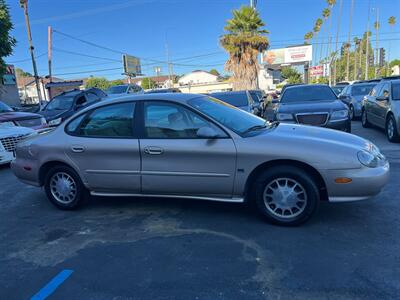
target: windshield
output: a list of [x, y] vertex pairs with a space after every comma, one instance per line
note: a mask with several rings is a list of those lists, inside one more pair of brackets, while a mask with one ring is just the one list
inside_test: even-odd
[[333, 88], [332, 86], [332, 90], [336, 93], [334, 94], [338, 95], [343, 91], [344, 87], [345, 86], [335, 86]]
[[119, 94], [126, 93], [127, 89], [127, 86], [114, 86], [112, 87], [111, 87], [107, 90], [106, 91], [107, 94]]
[[251, 91], [249, 92], [253, 100], [257, 102], [261, 102], [259, 101], [262, 100], [263, 96], [261, 92], [262, 91]]
[[400, 83], [395, 83], [397, 84], [392, 84], [392, 96], [393, 100], [400, 100]]
[[237, 108], [215, 98], [211, 97], [200, 97], [188, 101], [188, 104], [198, 110], [235, 132], [239, 134], [243, 134], [250, 128], [257, 126], [265, 126], [265, 120], [243, 111]]
[[13, 110], [13, 109], [4, 103], [2, 102], [0, 102], [0, 113], [8, 112], [12, 112]]
[[211, 94], [211, 96], [223, 101], [236, 107], [240, 107], [247, 106], [248, 104], [248, 99], [246, 93], [223, 93], [219, 94]]
[[58, 96], [54, 98], [53, 98], [45, 108], [45, 110], [49, 111], [60, 110], [68, 110], [72, 108], [74, 97], [72, 96]]
[[321, 101], [332, 101], [337, 100], [337, 97], [330, 87], [326, 86], [307, 86], [303, 85], [305, 86], [294, 87], [286, 89], [280, 101], [282, 103], [292, 103], [303, 102], [316, 101], [314, 102]]
[[375, 85], [376, 84], [369, 84], [367, 85], [354, 85], [352, 88], [351, 92], [352, 96], [363, 96], [368, 95]]

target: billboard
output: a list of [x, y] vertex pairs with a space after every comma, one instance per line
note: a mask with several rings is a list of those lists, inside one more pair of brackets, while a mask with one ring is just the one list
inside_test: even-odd
[[268, 50], [263, 52], [261, 56], [261, 63], [269, 65], [295, 64], [301, 64], [307, 62], [312, 61], [312, 45], [305, 45], [303, 46], [291, 47], [285, 48]]
[[136, 76], [141, 74], [141, 68], [140, 59], [137, 57], [125, 54], [124, 56], [123, 54], [123, 59], [124, 73], [131, 76]]
[[16, 79], [14, 67], [13, 65], [6, 65], [6, 71], [4, 75], [3, 74], [2, 83], [5, 85], [16, 85]]
[[324, 74], [324, 67], [321, 65], [317, 65], [319, 66], [313, 66], [309, 68], [309, 73], [311, 77], [316, 77], [325, 75]]

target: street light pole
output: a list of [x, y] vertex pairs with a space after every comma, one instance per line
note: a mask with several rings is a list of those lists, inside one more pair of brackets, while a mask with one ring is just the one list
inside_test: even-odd
[[29, 44], [29, 48], [31, 56], [33, 68], [36, 87], [39, 101], [40, 104], [42, 100], [40, 86], [39, 78], [34, 54], [34, 49], [32, 41], [32, 37], [31, 33], [29, 17], [28, 12], [28, 0], [20, 0], [20, 4], [21, 6], [24, 10], [25, 19]]
[[365, 65], [366, 63], [365, 70], [365, 80], [368, 80], [368, 76], [369, 58], [369, 38], [370, 20], [371, 2], [370, 0], [369, 0], [368, 7], [368, 11], [367, 28], [366, 45], [366, 54]]

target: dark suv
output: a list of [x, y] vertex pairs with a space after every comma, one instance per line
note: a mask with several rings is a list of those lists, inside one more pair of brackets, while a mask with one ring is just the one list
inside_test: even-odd
[[400, 79], [390, 80], [387, 79], [382, 81], [373, 88], [369, 95], [364, 98], [362, 104], [362, 123], [363, 127], [369, 127], [370, 125], [374, 125], [385, 130], [387, 137], [390, 142], [400, 142]]
[[50, 127], [51, 126], [57, 126], [63, 121], [71, 116], [76, 112], [94, 103], [98, 102], [108, 95], [101, 90], [96, 88], [91, 88], [86, 90], [76, 90], [65, 92], [53, 98], [39, 113], [45, 117]]
[[[262, 107], [263, 100], [258, 97], [254, 91], [231, 91], [229, 92], [218, 92], [207, 94], [210, 96], [218, 99], [232, 105], [245, 111], [254, 114], [258, 116], [263, 116], [263, 105]], [[252, 93], [254, 94], [252, 97]]]

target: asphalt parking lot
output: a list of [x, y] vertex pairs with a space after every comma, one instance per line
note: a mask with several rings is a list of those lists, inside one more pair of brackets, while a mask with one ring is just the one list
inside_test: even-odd
[[367, 201], [341, 204], [322, 203], [318, 214], [311, 221], [300, 227], [286, 228], [269, 225], [250, 209], [243, 205], [184, 200], [94, 198], [89, 205], [78, 211], [68, 212], [57, 210], [47, 200], [42, 190], [22, 184], [11, 173], [7, 166], [0, 169], [0, 299], [28, 299], [35, 295], [57, 299], [320, 299], [398, 299], [400, 292], [400, 188], [400, 144], [390, 144], [379, 130], [362, 128], [359, 122], [354, 122], [352, 132], [375, 142], [391, 161], [391, 180], [379, 196]]

